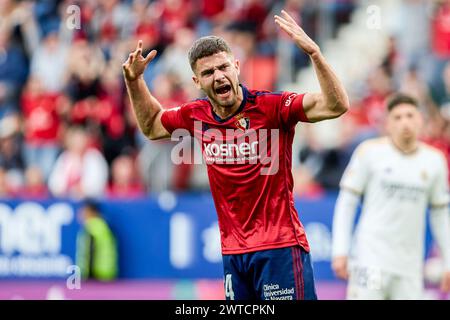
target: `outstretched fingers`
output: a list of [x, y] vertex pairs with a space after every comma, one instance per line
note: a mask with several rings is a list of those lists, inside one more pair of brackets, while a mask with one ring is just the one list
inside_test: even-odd
[[293, 24], [293, 25], [297, 25], [298, 26], [297, 22], [284, 10], [283, 10], [280, 12], [284, 15], [283, 16], [285, 19], [286, 20]]
[[123, 70], [125, 75], [126, 75], [127, 79], [132, 80], [137, 79], [135, 78], [144, 72], [146, 66], [155, 58], [157, 52], [156, 50], [152, 50], [145, 58], [142, 56], [143, 46], [142, 40], [139, 40], [137, 45], [134, 51], [129, 54], [128, 58], [122, 65]]
[[141, 55], [142, 51], [142, 40], [139, 40], [135, 50], [129, 54], [129, 59], [128, 57], [129, 63], [129, 64], [133, 64], [134, 61]]
[[276, 23], [277, 21], [286, 25], [289, 26], [293, 27], [294, 26], [291, 22], [284, 18], [280, 16], [276, 15], [274, 16], [275, 18]]
[[294, 31], [291, 25], [285, 20], [278, 16], [275, 16], [275, 23], [280, 27], [287, 33], [291, 36], [295, 35], [294, 34]]
[[136, 56], [141, 54], [142, 52], [143, 43], [142, 40], [139, 40], [135, 51], [136, 52]]
[[156, 50], [152, 50], [145, 58], [144, 61], [146, 65], [152, 61], [155, 57], [157, 53], [157, 51]]
[[122, 67], [125, 71], [129, 66], [129, 59], [128, 59], [122, 64]]

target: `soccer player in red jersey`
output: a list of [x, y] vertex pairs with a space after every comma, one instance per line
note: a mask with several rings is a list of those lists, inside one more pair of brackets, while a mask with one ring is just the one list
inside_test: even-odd
[[207, 167], [211, 190], [217, 212], [220, 230], [225, 280], [225, 295], [227, 299], [317, 299], [308, 244], [304, 230], [294, 206], [293, 181], [291, 170], [292, 146], [295, 126], [299, 121], [312, 122], [339, 117], [348, 109], [349, 103], [345, 89], [326, 61], [319, 48], [286, 12], [282, 11], [282, 16], [275, 15], [275, 23], [290, 36], [297, 46], [310, 56], [320, 84], [321, 92], [300, 94], [288, 92], [275, 93], [248, 89], [239, 82], [239, 61], [235, 59], [228, 45], [223, 39], [213, 36], [204, 37], [195, 41], [188, 53], [195, 85], [206, 94], [207, 98], [189, 102], [173, 109], [163, 110], [159, 102], [151, 95], [142, 76], [145, 69], [156, 55], [155, 49], [143, 58], [141, 40], [123, 65], [123, 72], [128, 92], [140, 129], [150, 139], [154, 140], [187, 133], [199, 140]]

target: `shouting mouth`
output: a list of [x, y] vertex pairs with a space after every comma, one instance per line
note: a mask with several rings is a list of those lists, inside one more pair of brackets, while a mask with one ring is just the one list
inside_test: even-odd
[[231, 92], [231, 85], [227, 84], [219, 86], [215, 89], [216, 96], [217, 94], [220, 97], [224, 97], [222, 98], [228, 97]]

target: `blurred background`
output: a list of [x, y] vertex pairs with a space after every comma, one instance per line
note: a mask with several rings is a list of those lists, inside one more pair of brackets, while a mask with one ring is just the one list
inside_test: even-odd
[[[350, 97], [351, 109], [341, 118], [311, 125], [298, 124], [293, 149], [293, 169], [297, 207], [311, 242], [319, 299], [344, 299], [345, 283], [336, 279], [330, 269], [331, 221], [340, 178], [354, 148], [363, 140], [383, 134], [384, 100], [390, 93], [400, 90], [416, 97], [427, 120], [421, 139], [444, 151], [448, 159], [450, 151], [450, 0], [285, 0], [104, 0], [36, 1], [0, 0], [0, 299], [224, 299], [218, 225], [204, 165], [173, 165], [170, 155], [175, 142], [150, 142], [137, 129], [122, 77], [122, 64], [141, 38], [144, 45], [144, 55], [152, 49], [158, 49], [158, 56], [143, 75], [153, 93], [167, 109], [202, 96], [192, 83], [187, 51], [196, 38], [210, 33], [224, 37], [241, 63], [241, 82], [249, 88], [306, 92], [320, 90], [308, 58], [274, 25], [273, 16], [285, 8], [321, 47], [323, 53], [344, 83]], [[427, 232], [427, 299], [445, 299], [436, 289], [440, 267], [439, 254]], [[87, 267], [90, 278], [79, 281], [80, 271]], [[93, 253], [92, 246], [97, 241], [102, 249]], [[95, 199], [88, 207], [84, 199]]]

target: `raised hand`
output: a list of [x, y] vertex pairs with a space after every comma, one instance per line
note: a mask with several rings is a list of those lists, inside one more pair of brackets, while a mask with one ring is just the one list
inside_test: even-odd
[[157, 51], [153, 50], [144, 58], [142, 55], [142, 40], [139, 40], [135, 51], [129, 54], [127, 61], [122, 65], [124, 77], [129, 81], [133, 81], [139, 78], [143, 73], [148, 64], [153, 60], [157, 53]]
[[276, 15], [274, 16], [276, 24], [288, 34], [294, 41], [298, 47], [305, 51], [309, 55], [320, 52], [320, 48], [304, 31], [286, 11], [282, 10], [281, 12], [283, 17]]

